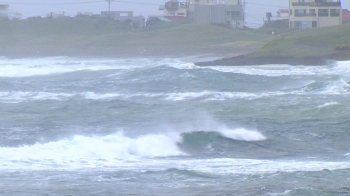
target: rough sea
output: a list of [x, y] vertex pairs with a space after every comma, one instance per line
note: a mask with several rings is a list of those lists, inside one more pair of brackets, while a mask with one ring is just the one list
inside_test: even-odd
[[173, 196], [219, 195], [226, 196], [297, 196], [350, 195], [350, 62], [330, 62], [325, 66], [306, 66], [274, 65], [252, 66], [219, 66], [198, 67], [185, 58], [87, 59], [63, 57], [18, 59], [0, 58], [0, 195], [11, 196], [41, 195], [52, 196], [99, 195], [103, 196], [126, 195]]

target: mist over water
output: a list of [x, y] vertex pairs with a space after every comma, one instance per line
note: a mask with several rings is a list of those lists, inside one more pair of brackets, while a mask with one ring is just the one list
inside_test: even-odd
[[200, 67], [180, 59], [141, 58], [137, 59], [80, 59], [64, 57], [30, 59], [0, 59], [0, 132], [0, 188], [5, 195], [165, 195], [171, 195], [175, 192], [183, 195], [350, 195], [349, 178], [350, 167], [349, 126], [350, 62], [335, 62], [326, 66], [293, 66], [285, 65], [239, 66], [235, 67], [219, 66]]

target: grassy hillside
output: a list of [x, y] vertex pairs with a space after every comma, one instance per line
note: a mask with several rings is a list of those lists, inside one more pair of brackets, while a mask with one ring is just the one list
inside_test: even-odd
[[272, 30], [278, 33], [275, 35], [268, 33], [272, 29], [246, 30], [231, 29], [215, 25], [185, 24], [166, 24], [143, 30], [134, 29], [129, 25], [124, 22], [119, 22], [104, 18], [84, 17], [77, 17], [75, 18], [69, 18], [47, 19], [38, 18], [16, 21], [0, 21], [0, 56], [17, 53], [17, 55], [38, 53], [55, 54], [66, 55], [64, 54], [97, 55], [104, 54], [107, 50], [111, 55], [118, 52], [123, 54], [140, 53], [144, 51], [152, 51], [152, 54], [164, 54], [181, 53], [185, 55], [190, 54], [200, 53], [204, 51], [210, 51], [213, 53], [224, 53], [228, 54], [235, 51], [250, 50], [256, 49], [256, 51], [248, 56], [253, 57], [269, 57], [273, 56], [282, 57], [286, 56], [293, 57], [310, 57], [325, 56], [335, 54], [350, 54], [350, 25], [334, 27], [290, 31], [288, 30]]
[[291, 56], [295, 57], [320, 56], [328, 56], [333, 54], [342, 53], [349, 53], [350, 45], [350, 25], [345, 25], [341, 26], [311, 29], [303, 30], [299, 30], [281, 34], [280, 35], [276, 35], [274, 39], [269, 42], [262, 48], [251, 55], [252, 57], [269, 56]]
[[39, 18], [16, 21], [0, 21], [0, 51], [14, 51], [18, 52], [25, 51], [65, 51], [104, 50], [151, 50], [164, 52], [179, 51], [183, 50], [188, 51], [206, 49], [217, 50], [251, 48], [259, 48], [266, 44], [274, 36], [265, 34], [259, 34], [249, 31], [236, 30], [214, 25], [176, 24], [171, 24], [150, 29], [139, 30], [131, 28], [128, 24], [103, 18], [83, 17], [78, 17], [74, 18], [42, 19]]

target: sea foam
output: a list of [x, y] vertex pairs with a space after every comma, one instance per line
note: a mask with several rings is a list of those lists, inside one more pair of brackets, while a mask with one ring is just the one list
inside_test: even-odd
[[3, 164], [10, 162], [23, 162], [42, 163], [48, 161], [60, 165], [70, 161], [73, 165], [78, 163], [78, 166], [81, 161], [89, 162], [90, 161], [94, 162], [98, 160], [103, 160], [107, 162], [115, 160], [129, 160], [143, 158], [180, 156], [186, 155], [186, 153], [182, 152], [177, 145], [182, 140], [178, 135], [166, 134], [152, 134], [136, 137], [135, 138], [126, 136], [121, 132], [112, 135], [92, 137], [82, 136], [75, 136], [71, 139], [67, 139], [46, 143], [37, 143], [33, 145], [20, 146], [16, 148], [10, 147], [4, 147], [0, 148], [0, 159]]
[[319, 107], [319, 109], [328, 107], [338, 105], [340, 104], [337, 102], [329, 102], [327, 103], [326, 103], [322, 105], [317, 106], [318, 109]]
[[[16, 147], [0, 147], [0, 168], [25, 167], [30, 167], [33, 169], [40, 169], [41, 167], [50, 168], [77, 168], [101, 165], [108, 166], [124, 163], [127, 161], [134, 161], [166, 157], [171, 157], [192, 156], [178, 146], [183, 142], [184, 137], [183, 133], [191, 133], [191, 131], [185, 131], [181, 132], [176, 132], [156, 133], [137, 136], [133, 137], [127, 136], [122, 132], [118, 132], [114, 134], [103, 136], [87, 136], [77, 135], [71, 138], [44, 143], [36, 143], [32, 145], [27, 145]], [[218, 129], [210, 132], [216, 132], [222, 136], [233, 140], [250, 141], [259, 141], [267, 139], [262, 134], [255, 130], [237, 129]]]
[[89, 71], [112, 70], [125, 70], [127, 71], [144, 67], [150, 66], [154, 66], [152, 62], [148, 59], [137, 59], [133, 60], [121, 59], [107, 59], [91, 60], [73, 59], [65, 57], [63, 58], [60, 57], [56, 58], [52, 57], [50, 58], [26, 59], [0, 59], [0, 77], [18, 77], [39, 76], [55, 74], [60, 74], [72, 72], [83, 71]]
[[235, 140], [248, 141], [260, 141], [267, 140], [265, 139], [267, 138], [257, 131], [253, 130], [249, 130], [242, 128], [238, 128], [240, 129], [223, 129], [217, 132], [222, 136], [231, 139]]
[[204, 69], [209, 69], [220, 72], [232, 73], [250, 75], [255, 75], [273, 77], [290, 76], [305, 75], [303, 76], [322, 75], [349, 75], [350, 71], [348, 68], [350, 64], [350, 61], [345, 61], [341, 62], [336, 62], [335, 65], [329, 66], [305, 66], [301, 65], [297, 66], [285, 65], [270, 65], [248, 66], [209, 66]]

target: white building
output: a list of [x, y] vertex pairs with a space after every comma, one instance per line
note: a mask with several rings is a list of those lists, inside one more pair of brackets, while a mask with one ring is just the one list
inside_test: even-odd
[[0, 19], [7, 20], [11, 20], [20, 19], [22, 18], [22, 14], [17, 12], [13, 12], [9, 10], [9, 5], [7, 4], [3, 4], [1, 5], [0, 6]]
[[134, 16], [133, 11], [102, 11], [101, 14], [101, 16], [106, 17], [108, 17], [118, 21], [126, 22], [129, 21], [132, 26], [136, 27], [141, 28], [145, 27], [146, 24], [145, 17], [141, 16]]
[[235, 28], [244, 28], [244, 8], [241, 0], [185, 0], [181, 2], [177, 0], [170, 0], [159, 8], [164, 12], [164, 17], [183, 17], [187, 18], [191, 21], [196, 23], [213, 24], [220, 24], [229, 26]]
[[297, 28], [301, 29], [310, 28], [322, 27], [331, 26], [342, 25], [342, 9], [340, 0], [289, 0], [290, 13], [289, 24], [289, 28]]

